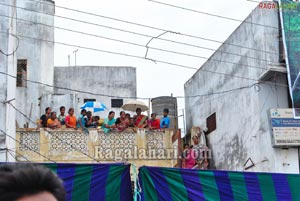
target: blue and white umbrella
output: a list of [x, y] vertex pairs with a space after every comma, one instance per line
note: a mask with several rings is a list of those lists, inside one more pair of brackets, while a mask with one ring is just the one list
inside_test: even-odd
[[87, 101], [89, 102], [84, 103], [81, 107], [80, 109], [85, 109], [92, 112], [99, 112], [104, 111], [108, 108], [102, 103], [98, 102]]

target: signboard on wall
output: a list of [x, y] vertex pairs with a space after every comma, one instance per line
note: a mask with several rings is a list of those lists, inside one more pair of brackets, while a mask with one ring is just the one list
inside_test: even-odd
[[270, 123], [272, 142], [273, 147], [292, 147], [292, 146], [296, 147], [300, 146], [300, 119], [295, 119], [293, 113], [293, 109], [289, 108], [291, 109], [270, 109]]

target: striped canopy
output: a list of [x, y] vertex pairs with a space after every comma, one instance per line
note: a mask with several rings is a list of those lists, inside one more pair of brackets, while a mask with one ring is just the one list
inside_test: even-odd
[[282, 200], [287, 201], [300, 200], [300, 175], [292, 174], [265, 173], [243, 172], [219, 171], [196, 170], [188, 169], [167, 168], [155, 167], [144, 167], [139, 168], [139, 176], [143, 191], [142, 196], [142, 200], [150, 201], [163, 200], [171, 201], [184, 200], [200, 201], [205, 200], [209, 200], [213, 201], [224, 200], [249, 200], [257, 201], [264, 200], [271, 201]]
[[130, 164], [74, 164], [53, 163], [49, 164], [42, 164], [45, 166], [53, 170], [64, 181], [64, 185], [67, 193], [66, 201], [91, 201], [110, 200], [119, 201], [117, 200], [128, 201], [133, 200], [131, 184], [130, 177]]

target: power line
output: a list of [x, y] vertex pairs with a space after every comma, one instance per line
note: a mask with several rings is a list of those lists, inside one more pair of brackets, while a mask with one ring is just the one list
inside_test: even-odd
[[[11, 149], [7, 149], [7, 150], [10, 154], [10, 150], [11, 152], [15, 152], [14, 156], [15, 154], [15, 159], [17, 160], [16, 154], [20, 155], [20, 156], [26, 160], [28, 162], [33, 162], [28, 159], [28, 158], [16, 151]], [[11, 153], [11, 155], [12, 155], [12, 154]]]
[[28, 118], [26, 114], [25, 114], [21, 111], [17, 109], [14, 105], [9, 102], [6, 104], [9, 104], [11, 106], [24, 117], [32, 123], [35, 124], [37, 123], [33, 121], [29, 118]]
[[[120, 98], [129, 99], [137, 99], [148, 100], [152, 98], [148, 97], [149, 98], [141, 97], [128, 97], [112, 96], [103, 94], [99, 94], [81, 90], [68, 88], [62, 87], [58, 87], [40, 82], [36, 81], [28, 80], [29, 79], [19, 78], [22, 80], [34, 83], [34, 84], [38, 84], [43, 85], [49, 87], [66, 90], [75, 92], [93, 95], [108, 97]], [[256, 82], [250, 85], [242, 87], [236, 88], [231, 89], [226, 91], [222, 91], [205, 94], [201, 94], [189, 96], [173, 96], [176, 98], [191, 98], [198, 97], [209, 96], [219, 94], [227, 93], [229, 92], [238, 90], [251, 87], [263, 83], [271, 85], [275, 85], [274, 84], [273, 82], [266, 81], [262, 81], [260, 82]], [[1, 102], [9, 104], [23, 116], [28, 120], [29, 120], [34, 124], [36, 124], [36, 122], [35, 122], [29, 118], [28, 117], [28, 116], [19, 110], [9, 102]], [[0, 72], [0, 74], [2, 74], [16, 79], [17, 77], [4, 72]], [[276, 83], [276, 86], [286, 87], [290, 87], [288, 85], [280, 84]]]
[[[267, 51], [255, 48], [245, 47], [245, 46], [228, 43], [212, 39], [186, 34], [160, 28], [152, 27], [153, 26], [144, 25], [115, 18], [111, 18], [113, 21], [113, 19], [117, 21], [135, 25], [153, 29], [161, 31], [167, 31], [171, 33], [175, 33], [184, 36], [197, 39], [204, 40], [217, 43], [230, 45], [255, 51], [257, 51], [270, 54], [279, 55], [276, 53]], [[28, 11], [52, 16], [73, 21], [87, 24], [101, 27], [114, 30], [128, 33], [142, 36], [147, 37], [153, 38], [155, 36], [152, 36], [135, 32], [126, 30], [103, 25], [86, 21], [67, 17], [61, 16], [54, 14], [45, 13], [40, 11], [32, 10], [25, 8], [7, 4], [1, 3], [0, 4], [1, 5], [3, 5], [16, 8], [21, 9]], [[157, 39], [180, 44], [193, 46], [192, 44], [184, 43], [176, 41], [160, 38]], [[47, 4], [49, 3], [34, 1], [38, 3], [54, 6], [51, 4]], [[28, 1], [32, 1], [34, 0], [30, 0]], [[92, 13], [89, 14], [93, 15]], [[100, 17], [100, 16], [101, 15], [97, 16]], [[106, 17], [109, 18], [111, 17]], [[197, 46], [200, 47], [202, 46]]]
[[[34, 38], [33, 37], [18, 35], [19, 37], [28, 38], [34, 40], [42, 41], [52, 43], [68, 46], [85, 49], [97, 51], [106, 53], [124, 56], [136, 58], [145, 60], [145, 58], [141, 56], [134, 55], [123, 53], [110, 51], [93, 48], [82, 46], [70, 44], [59, 42], [55, 42], [50, 40]], [[226, 73], [222, 73], [201, 68], [199, 69], [193, 67], [180, 64], [173, 63], [165, 61], [163, 61], [155, 59], [155, 60], [147, 58], [146, 60], [150, 60], [164, 64], [166, 64], [179, 67], [184, 68], [202, 71], [220, 75], [232, 77], [242, 79], [248, 80], [257, 81], [256, 79], [240, 76], [228, 74]], [[236, 63], [236, 64], [241, 65], [243, 64]], [[0, 33], [4, 33], [2, 32], [0, 32]]]
[[192, 95], [186, 96], [186, 98], [190, 98], [201, 97], [207, 96], [214, 95], [222, 94], [231, 92], [244, 89], [253, 87], [254, 86], [259, 85], [259, 83], [258, 82], [245, 86], [241, 87], [228, 90], [218, 92], [214, 92], [206, 94], [200, 95]]
[[244, 20], [237, 19], [229, 17], [226, 17], [221, 15], [213, 14], [206, 12], [196, 10], [182, 7], [180, 6], [175, 5], [162, 2], [153, 0], [148, 0], [148, 1], [162, 5], [167, 6], [184, 10], [201, 14], [208, 15], [210, 16], [219, 18], [233, 21], [237, 22], [241, 22], [254, 25], [266, 27], [276, 29], [280, 29], [277, 27], [271, 26], [257, 23], [249, 22], [248, 22]]
[[[224, 44], [224, 42], [197, 36], [192, 35], [178, 32], [164, 29], [162, 28], [146, 25], [139, 23], [129, 21], [111, 17], [106, 16], [93, 13], [75, 9], [65, 7], [55, 4], [55, 5], [44, 2], [39, 1], [35, 0], [28, 0], [26, 1], [30, 1], [46, 5], [53, 6], [59, 8], [76, 12], [90, 15], [116, 21], [120, 22], [134, 25], [152, 29], [161, 31], [166, 32], [175, 33], [184, 36], [208, 41], [213, 42]], [[243, 46], [227, 43], [225, 43], [225, 44], [254, 50], [259, 51], [266, 52], [260, 49], [255, 49]], [[268, 53], [272, 54], [276, 54], [277, 53], [267, 52]], [[247, 22], [247, 23], [254, 24], [256, 23]], [[278, 29], [278, 27], [271, 27], [274, 28]], [[259, 25], [264, 26], [266, 25], [259, 24]], [[243, 22], [245, 21], [241, 20], [239, 21]]]
[[[20, 37], [28, 38], [30, 39], [48, 42], [53, 43], [80, 48], [85, 49], [93, 50], [101, 52], [109, 53], [114, 54], [125, 56], [133, 57], [141, 59], [146, 59], [143, 57], [134, 55], [130, 55], [122, 53], [114, 52], [103, 50], [92, 48], [75, 45], [57, 42], [47, 40], [43, 39], [32, 38], [32, 37], [17, 35]], [[124, 97], [109, 95], [93, 93], [94, 92], [88, 92], [80, 90], [63, 87], [54, 86], [49, 84], [41, 83], [43, 82], [34, 81], [26, 79], [22, 79], [24, 80], [33, 83], [41, 84], [42, 85], [53, 88], [63, 89], [76, 92], [89, 94], [92, 95], [96, 95], [108, 97], [130, 98], [141, 99], [149, 99], [149, 98], [129, 97]], [[223, 73], [212, 71], [206, 69], [200, 68], [199, 71], [207, 72], [220, 75], [233, 77], [236, 78], [254, 81], [258, 81], [255, 79], [249, 78], [247, 77], [239, 76]], [[184, 65], [157, 60], [154, 61], [161, 63], [175, 66], [180, 67], [197, 70], [197, 68], [192, 67]], [[11, 77], [16, 79], [16, 76], [11, 75], [4, 72], [0, 72], [0, 74], [3, 74]], [[268, 81], [263, 82], [268, 84]], [[0, 32], [1, 33], [6, 33], [4, 32]], [[286, 86], [288, 85], [283, 85]]]
[[11, 33], [9, 34], [17, 39], [17, 42], [15, 50], [12, 51], [12, 53], [4, 53], [0, 48], [0, 53], [8, 57], [9, 56], [14, 55], [18, 49], [19, 47], [19, 38], [14, 34]]
[[[165, 52], [172, 53], [180, 55], [194, 57], [194, 58], [207, 59], [225, 63], [238, 64], [234, 62], [220, 60], [202, 56], [173, 51], [159, 48], [151, 47], [147, 46], [149, 42], [145, 45], [140, 44], [121, 40], [93, 34], [88, 33], [60, 27], [45, 24], [37, 22], [21, 19], [8, 16], [0, 14], [0, 16], [5, 17], [16, 19], [19, 21], [27, 22], [32, 23], [38, 24], [44, 26], [51, 27], [67, 31], [86, 35], [105, 39], [117, 42], [124, 43], [141, 47], [147, 48], [146, 55], [147, 56], [148, 50], [149, 49], [151, 49]], [[221, 52], [223, 53], [230, 54], [246, 58], [254, 59], [255, 60], [267, 62], [272, 62], [267, 60], [254, 57], [227, 52], [219, 50], [215, 50], [210, 48], [205, 48], [205, 49], [213, 51]], [[256, 68], [266, 70], [266, 68], [245, 64], [240, 64], [238, 65], [245, 66], [252, 68]], [[160, 39], [157, 37], [153, 37], [150, 41], [155, 38]], [[143, 57], [146, 59], [147, 59], [147, 57]]]
[[[27, 145], [26, 144], [22, 144], [23, 145], [29, 149], [30, 150], [36, 153], [46, 159], [54, 163], [57, 163], [46, 156], [36, 151]], [[18, 143], [20, 144], [22, 143], [21, 142], [9, 135], [4, 131], [1, 129], [0, 128], [0, 132], [4, 134], [6, 136]]]
[[[20, 78], [20, 80], [26, 81], [32, 83], [41, 85], [46, 86], [52, 88], [65, 90], [75, 92], [86, 94], [98, 96], [108, 97], [113, 98], [118, 98], [131, 99], [129, 98], [136, 99], [150, 99], [148, 98], [130, 97], [125, 97], [109, 95], [96, 93], [91, 92], [87, 91], [85, 91], [77, 89], [73, 89], [65, 87], [61, 87], [48, 84], [37, 81], [35, 81], [23, 78]], [[1, 72], [0, 70], [0, 74], [8, 76], [12, 78], [13, 78], [17, 79], [17, 77], [4, 72]], [[23, 113], [22, 115], [24, 116], [25, 114]]]

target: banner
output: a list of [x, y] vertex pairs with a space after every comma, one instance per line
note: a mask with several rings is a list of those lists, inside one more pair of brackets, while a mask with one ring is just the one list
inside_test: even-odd
[[300, 184], [300, 174], [294, 174], [263, 173], [247, 172], [219, 171], [213, 171], [189, 169], [166, 168], [158, 167], [148, 167], [144, 166], [139, 169], [139, 177], [142, 188], [142, 200], [147, 201], [156, 201], [160, 200], [171, 201], [185, 200], [198, 201], [211, 200], [215, 201], [224, 200], [251, 200], [255, 201], [266, 200], [295, 200], [300, 201], [300, 192], [299, 188]]
[[67, 193], [66, 201], [98, 201], [102, 200], [127, 201], [133, 200], [133, 199], [130, 175], [130, 164], [81, 164], [59, 163], [53, 163], [49, 164], [42, 164], [55, 172], [64, 182], [65, 189]]
[[280, 13], [281, 25], [283, 39], [283, 43], [285, 48], [286, 64], [288, 74], [289, 90], [291, 95], [294, 112], [294, 117], [300, 119], [300, 60], [300, 25], [299, 27], [300, 21], [300, 2], [289, 0], [279, 0]]

